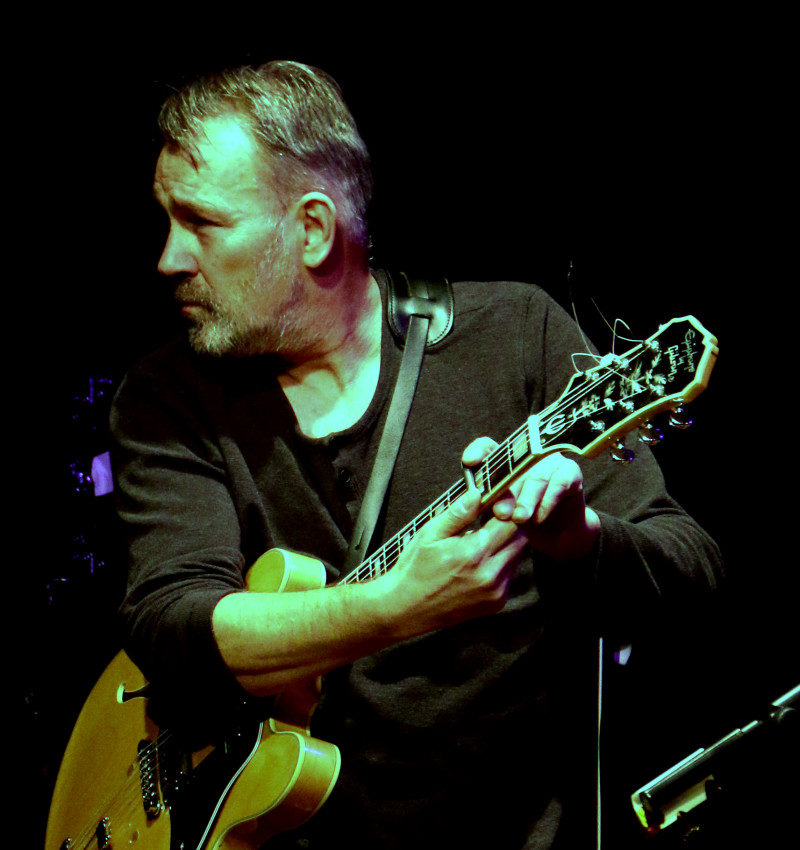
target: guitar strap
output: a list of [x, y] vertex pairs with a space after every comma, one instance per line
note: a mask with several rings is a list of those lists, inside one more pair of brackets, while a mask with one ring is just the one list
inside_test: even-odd
[[393, 334], [404, 346], [403, 353], [386, 420], [368, 484], [351, 539], [340, 580], [363, 561], [370, 544], [396, 459], [415, 392], [423, 358], [426, 348], [439, 342], [447, 336], [453, 325], [454, 303], [452, 289], [447, 279], [427, 279], [412, 277], [403, 272], [393, 275], [387, 273], [387, 319]]

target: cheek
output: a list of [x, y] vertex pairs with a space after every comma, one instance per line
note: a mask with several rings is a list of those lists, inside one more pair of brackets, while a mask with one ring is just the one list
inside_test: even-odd
[[285, 290], [290, 290], [296, 277], [297, 262], [288, 247], [289, 243], [285, 222], [237, 232], [221, 230], [209, 233], [203, 246], [202, 266], [201, 270], [209, 285], [220, 302], [233, 306], [246, 306], [252, 309], [269, 309], [282, 300], [281, 295]]
[[221, 295], [225, 292], [251, 287], [259, 266], [260, 253], [252, 246], [218, 238], [208, 238], [203, 248], [200, 266], [202, 272], [210, 287]]

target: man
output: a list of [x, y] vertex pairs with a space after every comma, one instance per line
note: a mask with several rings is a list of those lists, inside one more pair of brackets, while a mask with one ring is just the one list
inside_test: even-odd
[[[130, 652], [177, 714], [223, 714], [245, 694], [268, 696], [321, 674], [330, 674], [314, 731], [341, 746], [344, 767], [330, 800], [302, 832], [279, 840], [314, 847], [547, 847], [568, 839], [577, 819], [556, 756], [564, 757], [556, 707], [570, 698], [581, 645], [598, 620], [626, 639], [660, 607], [712, 586], [719, 559], [713, 543], [667, 495], [652, 458], [620, 472], [604, 460], [584, 467], [557, 454], [536, 465], [480, 523], [475, 490], [427, 522], [390, 571], [370, 582], [335, 584], [376, 452], [401, 353], [385, 322], [386, 275], [368, 267], [365, 215], [371, 188], [367, 153], [335, 84], [319, 71], [284, 61], [202, 80], [170, 98], [159, 118], [165, 143], [156, 168], [154, 194], [169, 218], [169, 234], [158, 268], [172, 283], [187, 324], [190, 347], [178, 341], [134, 368], [120, 389], [113, 414], [120, 512], [128, 530], [131, 570], [124, 611]], [[533, 285], [455, 284], [455, 330], [428, 351], [375, 541], [389, 537], [448, 488], [462, 462], [473, 466], [496, 445], [486, 434], [504, 437], [560, 394], [572, 371], [570, 355], [582, 348], [571, 322]], [[245, 571], [263, 551], [274, 547], [311, 554], [325, 563], [331, 587], [280, 595], [245, 591]]]

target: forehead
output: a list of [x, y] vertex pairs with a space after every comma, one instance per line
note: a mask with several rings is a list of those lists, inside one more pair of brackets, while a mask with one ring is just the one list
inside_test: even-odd
[[202, 126], [203, 131], [191, 152], [174, 147], [166, 147], [161, 151], [156, 168], [154, 194], [163, 205], [171, 201], [196, 203], [209, 202], [223, 202], [234, 204], [264, 196], [268, 187], [268, 171], [263, 153], [250, 132], [235, 115], [225, 115], [205, 121]]

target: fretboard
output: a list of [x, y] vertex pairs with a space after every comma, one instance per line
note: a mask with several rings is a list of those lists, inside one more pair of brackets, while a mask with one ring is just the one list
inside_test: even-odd
[[[536, 417], [532, 417], [529, 421], [497, 448], [478, 466], [470, 468], [475, 486], [481, 494], [482, 505], [489, 505], [505, 492], [513, 481], [542, 456], [538, 448], [538, 439], [535, 433]], [[467, 492], [467, 480], [462, 480], [454, 484], [433, 503], [416, 517], [342, 580], [342, 584], [356, 583], [373, 579], [384, 573], [394, 566], [405, 547], [428, 521], [445, 510]], [[532, 451], [532, 444], [537, 446], [537, 452]]]
[[[481, 496], [482, 511], [498, 499], [518, 477], [553, 449], [547, 450], [555, 444], [562, 446], [565, 435], [574, 431], [578, 422], [596, 413], [604, 405], [596, 381], [590, 381], [578, 390], [568, 391], [538, 415], [532, 416], [478, 465], [470, 469], [470, 475]], [[361, 582], [378, 577], [393, 567], [404, 549], [427, 522], [445, 510], [467, 492], [467, 477], [457, 482], [343, 579], [342, 584]]]

